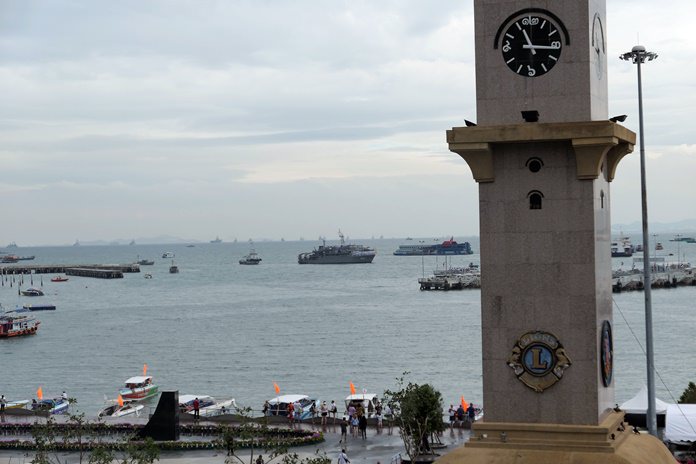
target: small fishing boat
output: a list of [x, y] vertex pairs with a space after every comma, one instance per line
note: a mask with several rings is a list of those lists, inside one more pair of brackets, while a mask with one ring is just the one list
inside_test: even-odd
[[19, 261], [19, 256], [10, 254], [11, 255], [6, 255], [2, 257], [2, 262], [5, 263], [15, 263]]
[[154, 265], [154, 260], [141, 259], [143, 260], [137, 260], [137, 264], [142, 265]]
[[164, 254], [163, 252], [162, 258], [169, 259], [176, 257], [174, 256], [176, 255], [172, 252], [165, 252]]
[[233, 408], [238, 408], [234, 399], [219, 401], [213, 397], [206, 395], [191, 395], [187, 394], [179, 396], [179, 407], [181, 412], [193, 415], [195, 414], [194, 407], [194, 402], [197, 398], [199, 401], [199, 415], [203, 417], [209, 417], [216, 416], [228, 413]]
[[144, 278], [147, 279], [151, 279], [153, 278], [152, 274], [146, 273], [145, 275], [144, 273]]
[[37, 411], [46, 411], [53, 415], [61, 414], [66, 413], [69, 407], [69, 402], [63, 398], [59, 397], [52, 399], [42, 399], [37, 402], [33, 402], [31, 409]]
[[33, 260], [35, 259], [35, 255], [30, 255], [32, 256], [22, 256], [17, 259], [19, 260]]
[[262, 260], [255, 251], [254, 249], [251, 249], [249, 253], [239, 260], [239, 264], [244, 265], [258, 265]]
[[69, 278], [64, 276], [56, 276], [52, 278], [51, 277], [51, 282], [64, 282], [69, 280]]
[[655, 246], [655, 250], [658, 251], [663, 250], [664, 248], [661, 242], [657, 242], [657, 244]]
[[124, 400], [140, 400], [148, 398], [157, 394], [158, 392], [158, 386], [153, 384], [152, 380], [152, 376], [135, 376], [126, 380], [125, 387], [120, 389], [119, 393]]
[[29, 288], [21, 291], [22, 295], [27, 296], [44, 296], [44, 292], [42, 290], [34, 288]]
[[125, 401], [111, 400], [110, 403], [114, 403], [106, 406], [99, 411], [98, 417], [120, 417], [133, 414], [140, 416], [140, 411], [144, 409], [144, 406], [133, 401]]
[[24, 335], [31, 335], [35, 334], [39, 327], [40, 321], [36, 320], [33, 316], [21, 315], [13, 315], [10, 313], [5, 313], [5, 315], [0, 315], [0, 338], [6, 338]]
[[175, 265], [173, 260], [172, 259], [172, 263], [169, 269], [169, 273], [172, 274], [174, 274], [179, 273], [179, 269], [178, 266]]

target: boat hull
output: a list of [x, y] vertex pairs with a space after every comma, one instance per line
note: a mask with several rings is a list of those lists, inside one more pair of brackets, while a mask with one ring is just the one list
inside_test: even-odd
[[119, 389], [119, 393], [124, 400], [142, 400], [158, 394], [158, 386], [154, 385], [148, 385], [150, 386], [139, 388], [130, 389], [128, 388]]
[[311, 256], [304, 258], [298, 258], [298, 264], [349, 264], [372, 263], [375, 257], [374, 253], [369, 255], [335, 255]]

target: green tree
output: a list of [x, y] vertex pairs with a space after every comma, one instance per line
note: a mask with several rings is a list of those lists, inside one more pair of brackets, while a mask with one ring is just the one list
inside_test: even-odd
[[[443, 406], [441, 394], [429, 384], [420, 385], [410, 382], [404, 387], [404, 377], [397, 379], [398, 389], [394, 391], [388, 390], [384, 393], [385, 401], [390, 405], [408, 456], [412, 462], [416, 461], [418, 456], [423, 455], [434, 454], [429, 441], [430, 436], [444, 431], [446, 427], [442, 417]], [[409, 373], [405, 371], [404, 376]]]
[[689, 382], [687, 387], [679, 398], [678, 403], [696, 403], [696, 386], [693, 382]]

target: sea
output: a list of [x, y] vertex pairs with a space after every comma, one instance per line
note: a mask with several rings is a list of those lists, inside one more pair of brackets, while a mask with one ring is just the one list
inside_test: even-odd
[[[480, 290], [420, 291], [417, 279], [445, 266], [464, 266], [481, 261], [479, 254], [446, 258], [393, 256], [399, 245], [413, 242], [396, 239], [352, 240], [377, 249], [373, 264], [339, 265], [298, 265], [296, 256], [320, 244], [315, 241], [266, 241], [253, 244], [263, 261], [257, 266], [240, 266], [237, 261], [249, 252], [249, 243], [198, 243], [191, 247], [184, 245], [132, 245], [17, 248], [10, 251], [21, 256], [36, 255], [32, 264], [123, 264], [153, 258], [155, 264], [113, 280], [73, 277], [62, 283], [50, 282], [51, 275], [25, 275], [22, 287], [41, 287], [45, 297], [18, 296], [17, 282], [0, 286], [0, 302], [6, 310], [25, 303], [52, 303], [58, 310], [34, 313], [42, 323], [36, 335], [0, 340], [0, 392], [10, 400], [34, 399], [40, 387], [45, 397], [58, 396], [64, 391], [77, 400], [77, 409], [92, 418], [108, 399], [114, 399], [127, 378], [143, 374], [144, 365], [162, 390], [177, 390], [182, 393], [235, 399], [238, 405], [260, 410], [264, 401], [276, 396], [274, 383], [282, 394], [302, 394], [342, 404], [353, 383], [355, 391], [382, 395], [385, 390], [398, 388], [397, 379], [403, 377], [407, 382], [430, 383], [441, 393], [446, 407], [464, 398], [478, 406], [482, 403], [480, 308]], [[652, 290], [657, 397], [668, 402], [675, 401], [691, 380], [696, 382], [696, 303], [696, 286]], [[632, 397], [646, 383], [644, 293], [631, 292], [614, 295], [614, 340], [616, 400], [618, 404]], [[696, 263], [696, 244], [670, 242], [665, 237], [663, 255]], [[163, 252], [173, 252], [180, 274], [169, 274], [172, 259], [162, 259]], [[613, 258], [615, 268], [630, 268], [632, 258]], [[479, 237], [454, 237], [459, 241], [469, 241], [478, 254]]]

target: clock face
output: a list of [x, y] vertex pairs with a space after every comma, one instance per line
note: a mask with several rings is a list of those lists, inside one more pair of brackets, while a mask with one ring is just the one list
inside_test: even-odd
[[546, 74], [556, 65], [560, 58], [562, 50], [562, 34], [558, 25], [548, 18], [535, 14], [526, 14], [514, 20], [503, 34], [501, 46], [502, 56], [509, 69], [520, 76], [529, 77], [536, 77]]

